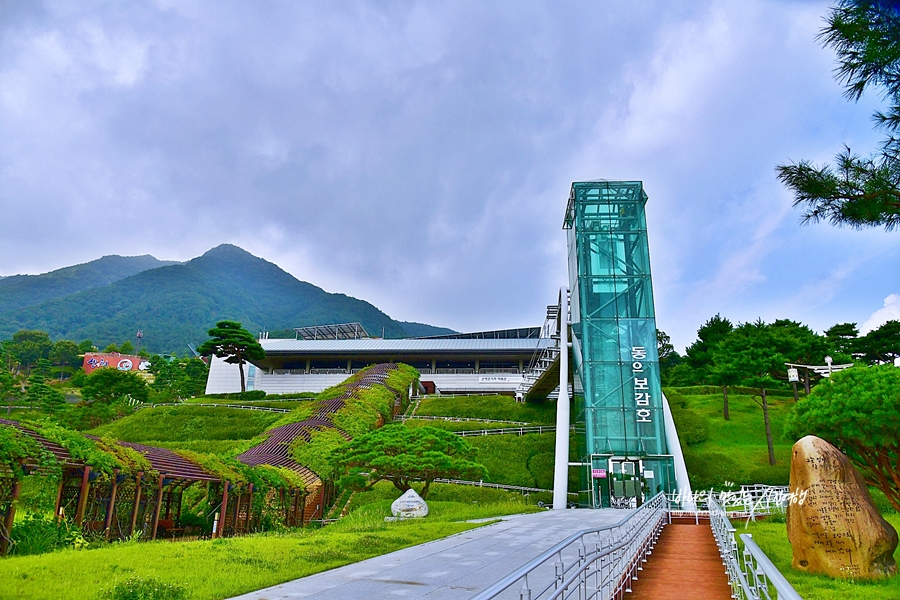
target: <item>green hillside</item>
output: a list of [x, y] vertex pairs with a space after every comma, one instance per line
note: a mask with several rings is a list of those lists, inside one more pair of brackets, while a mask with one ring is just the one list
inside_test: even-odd
[[274, 264], [256, 257], [237, 247], [228, 244], [219, 246], [188, 262], [146, 270], [108, 285], [86, 290], [38, 304], [0, 313], [0, 339], [20, 329], [46, 330], [53, 338], [90, 339], [98, 346], [131, 338], [138, 329], [144, 330], [143, 346], [150, 352], [182, 351], [188, 342], [200, 343], [207, 338], [206, 330], [220, 319], [239, 320], [249, 331], [288, 329], [300, 326], [359, 321], [372, 333], [384, 331], [387, 337], [407, 337], [406, 327], [367, 302], [341, 294], [329, 293], [309, 283], [298, 280]]
[[406, 333], [410, 337], [423, 337], [445, 335], [457, 333], [456, 331], [448, 328], [434, 326], [416, 322], [401, 321], [400, 323]]
[[162, 261], [148, 255], [126, 257], [111, 255], [86, 263], [67, 267], [39, 275], [14, 275], [0, 279], [0, 312], [8, 312], [25, 307], [32, 306], [90, 289], [105, 286], [140, 272], [177, 263], [173, 261]]
[[[782, 440], [782, 426], [793, 405], [793, 397], [768, 396], [771, 427], [777, 464], [769, 466], [762, 408], [749, 396], [729, 392], [730, 421], [723, 418], [723, 397], [721, 392], [712, 394], [682, 393], [675, 389], [667, 389], [666, 394], [670, 402], [680, 439], [692, 487], [699, 489], [724, 486], [727, 481], [736, 484], [764, 483], [774, 485], [788, 485], [792, 441]], [[688, 392], [694, 392], [689, 388], [684, 389]]]

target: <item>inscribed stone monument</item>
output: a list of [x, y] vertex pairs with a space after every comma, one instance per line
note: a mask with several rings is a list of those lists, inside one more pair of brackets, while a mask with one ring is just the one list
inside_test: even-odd
[[806, 436], [793, 446], [790, 479], [791, 502], [787, 515], [787, 530], [793, 553], [792, 567], [802, 571], [844, 578], [871, 579], [897, 574], [897, 568], [892, 556], [898, 544], [897, 531], [883, 519], [873, 502], [863, 479], [843, 453], [826, 441], [814, 436]]
[[409, 518], [426, 517], [429, 512], [427, 504], [413, 489], [409, 489], [400, 497], [393, 502], [391, 506], [391, 510], [393, 515], [398, 518]]

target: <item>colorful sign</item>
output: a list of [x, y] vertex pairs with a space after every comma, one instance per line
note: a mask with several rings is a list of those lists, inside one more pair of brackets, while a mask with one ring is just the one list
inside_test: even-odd
[[607, 470], [605, 469], [592, 469], [592, 478], [595, 479], [603, 479], [607, 478]]
[[150, 362], [143, 357], [131, 355], [124, 355], [117, 353], [85, 353], [82, 367], [86, 375], [99, 368], [113, 368], [123, 371], [146, 371], [150, 366]]

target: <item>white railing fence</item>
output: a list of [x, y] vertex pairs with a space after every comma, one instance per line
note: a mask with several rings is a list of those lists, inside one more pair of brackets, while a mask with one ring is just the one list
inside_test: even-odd
[[474, 597], [473, 600], [517, 597], [521, 600], [592, 599], [604, 600], [620, 596], [625, 591], [630, 591], [632, 582], [653, 548], [663, 527], [668, 521], [668, 502], [665, 495], [661, 493], [631, 513], [617, 524], [597, 529], [583, 530], [562, 541]]
[[708, 500], [711, 526], [732, 588], [732, 597], [741, 600], [803, 600], [800, 596], [753, 540], [750, 534], [740, 534], [744, 549], [740, 552], [735, 536], [736, 531], [729, 519], [725, 509], [715, 498], [711, 497]]

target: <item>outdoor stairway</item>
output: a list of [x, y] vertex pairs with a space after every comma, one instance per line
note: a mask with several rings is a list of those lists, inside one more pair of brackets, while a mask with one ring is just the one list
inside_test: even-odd
[[625, 595], [627, 600], [685, 600], [694, 599], [715, 600], [720, 599], [727, 600], [732, 597], [728, 579], [709, 522], [698, 524], [671, 524], [664, 528], [658, 541], [639, 575], [639, 579], [632, 584], [633, 593]]

